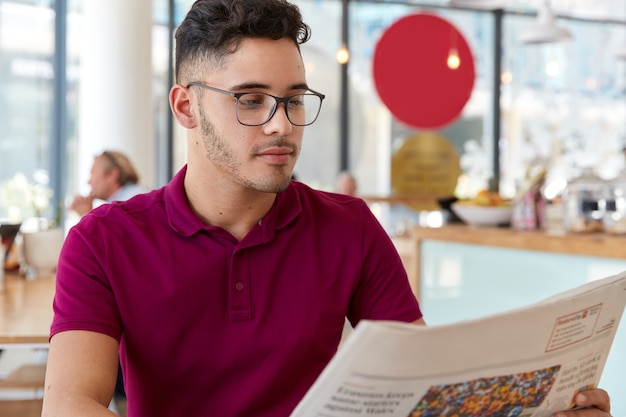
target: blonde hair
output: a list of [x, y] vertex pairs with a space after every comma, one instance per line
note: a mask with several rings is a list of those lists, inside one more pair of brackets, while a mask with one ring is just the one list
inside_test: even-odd
[[103, 152], [99, 156], [104, 158], [108, 164], [107, 170], [116, 169], [119, 171], [119, 183], [122, 187], [127, 184], [135, 184], [139, 182], [139, 175], [128, 157], [124, 154], [118, 151], [107, 150]]

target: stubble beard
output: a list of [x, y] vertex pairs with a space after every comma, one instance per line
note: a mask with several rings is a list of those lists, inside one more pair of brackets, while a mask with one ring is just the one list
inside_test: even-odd
[[[290, 184], [292, 173], [286, 166], [276, 166], [276, 169], [271, 174], [260, 174], [253, 178], [245, 176], [242, 172], [243, 164], [237, 160], [234, 150], [228, 145], [228, 141], [220, 135], [214, 125], [211, 123], [201, 106], [199, 112], [201, 120], [201, 125], [202, 139], [207, 158], [227, 172], [231, 174], [233, 180], [248, 188], [265, 193], [277, 193], [286, 189]], [[295, 153], [299, 155], [300, 150], [280, 138], [273, 138], [269, 146], [286, 146], [292, 148]], [[258, 151], [253, 148], [253, 153]]]

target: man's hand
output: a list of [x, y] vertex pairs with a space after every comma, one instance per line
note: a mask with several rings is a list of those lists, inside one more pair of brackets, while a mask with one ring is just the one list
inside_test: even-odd
[[87, 196], [75, 195], [69, 207], [72, 210], [78, 213], [81, 217], [88, 213], [88, 212], [92, 210], [93, 206], [93, 198], [91, 195]]
[[574, 398], [576, 406], [582, 408], [574, 410], [562, 411], [555, 414], [554, 417], [610, 417], [610, 400], [607, 392], [601, 389], [591, 389], [578, 393]]

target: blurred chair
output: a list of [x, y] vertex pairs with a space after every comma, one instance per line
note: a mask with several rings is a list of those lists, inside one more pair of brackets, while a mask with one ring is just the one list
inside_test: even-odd
[[7, 417], [40, 417], [42, 409], [42, 402], [45, 373], [45, 364], [25, 364], [14, 370], [4, 379], [0, 380], [0, 416]]

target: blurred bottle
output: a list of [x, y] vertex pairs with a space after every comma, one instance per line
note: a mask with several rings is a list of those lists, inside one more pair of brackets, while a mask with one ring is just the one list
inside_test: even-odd
[[542, 195], [541, 190], [545, 181], [546, 175], [546, 169], [540, 168], [533, 176], [527, 179], [526, 183], [517, 194], [513, 201], [512, 228], [519, 230], [532, 230], [539, 229], [543, 222], [543, 217], [545, 201]]
[[563, 203], [564, 213], [563, 217], [565, 230], [568, 232], [583, 233], [593, 233], [605, 231], [603, 223], [606, 211], [608, 188], [608, 182], [602, 179], [595, 174], [591, 168], [585, 168], [580, 176], [575, 178], [569, 182], [565, 190]]
[[605, 231], [612, 234], [621, 235], [626, 234], [626, 147], [622, 151], [624, 158], [624, 167], [618, 176], [609, 182], [606, 197], [606, 212], [603, 221]]

